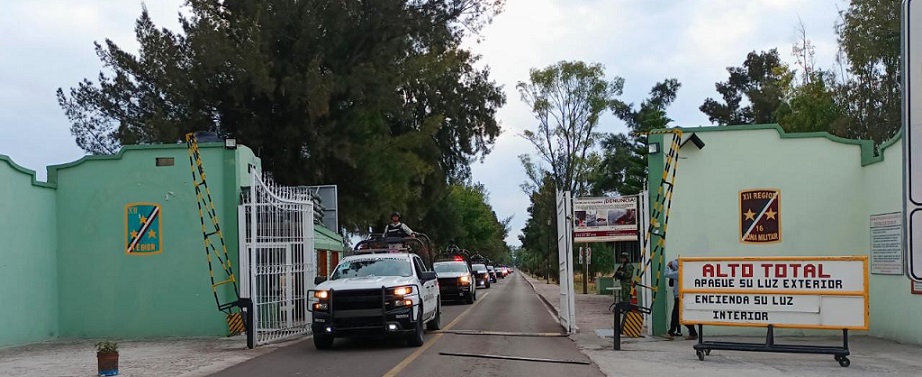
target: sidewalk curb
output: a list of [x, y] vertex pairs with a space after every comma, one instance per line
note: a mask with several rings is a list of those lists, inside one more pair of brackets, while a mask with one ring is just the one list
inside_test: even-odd
[[[524, 276], [527, 274], [523, 272], [523, 277], [533, 290], [542, 302], [550, 308], [556, 315], [556, 320], [559, 325], [564, 326], [560, 323], [559, 314], [559, 310], [555, 307], [541, 294], [537, 291], [533, 283], [528, 278]], [[576, 323], [573, 324], [574, 333], [580, 333], [580, 329]]]

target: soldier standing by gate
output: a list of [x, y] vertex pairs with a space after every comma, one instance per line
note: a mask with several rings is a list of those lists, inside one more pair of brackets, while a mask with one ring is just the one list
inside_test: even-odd
[[621, 264], [614, 273], [614, 278], [619, 280], [621, 285], [621, 302], [631, 303], [631, 283], [634, 273], [634, 266], [630, 262], [630, 254], [627, 252], [622, 252], [620, 260]]

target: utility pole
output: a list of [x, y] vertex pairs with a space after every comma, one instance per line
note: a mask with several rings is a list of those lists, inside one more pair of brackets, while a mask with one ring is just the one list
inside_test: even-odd
[[550, 265], [550, 238], [551, 220], [550, 217], [547, 221], [547, 234], [546, 238], [547, 242], [546, 265], [546, 274], [545, 272], [546, 279], [546, 283], [550, 284], [549, 283]]
[[591, 256], [591, 250], [587, 243], [584, 254], [583, 259], [584, 264], [583, 285], [583, 294], [587, 294], [588, 292], [589, 265]]

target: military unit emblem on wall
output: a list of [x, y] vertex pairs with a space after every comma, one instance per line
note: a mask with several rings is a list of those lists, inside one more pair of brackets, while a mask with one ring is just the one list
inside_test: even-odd
[[740, 229], [739, 240], [744, 243], [773, 243], [781, 241], [780, 189], [751, 189], [740, 191], [739, 195], [740, 221]]
[[126, 231], [125, 235], [126, 243], [126, 254], [144, 255], [157, 254], [162, 252], [162, 244], [160, 231], [161, 205], [154, 203], [130, 203], [125, 206], [126, 224]]

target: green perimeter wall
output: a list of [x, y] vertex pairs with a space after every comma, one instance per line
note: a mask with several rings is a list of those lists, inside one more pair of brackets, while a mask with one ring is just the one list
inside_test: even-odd
[[[186, 144], [126, 146], [115, 156], [89, 156], [75, 162], [48, 167], [48, 182], [37, 182], [33, 171], [22, 168], [0, 154], [0, 260], [0, 299], [8, 305], [0, 319], [0, 347], [58, 338], [114, 337], [121, 338], [176, 336], [222, 336], [228, 333], [224, 314], [217, 309], [213, 294]], [[238, 275], [238, 213], [239, 189], [251, 183], [249, 165], [261, 172], [261, 161], [245, 145], [233, 150], [223, 149], [223, 143], [200, 144], [200, 149], [208, 185], [234, 271]], [[130, 255], [126, 253], [126, 205], [139, 202], [154, 203], [161, 205], [160, 235], [163, 251], [158, 254]], [[342, 237], [318, 225], [315, 229], [316, 248], [343, 252]], [[218, 287], [220, 302], [227, 303], [235, 298], [230, 285]], [[217, 259], [212, 258], [216, 281], [223, 279], [223, 272]], [[173, 166], [156, 166], [156, 158], [173, 158]]]
[[35, 180], [34, 171], [25, 169], [15, 164], [6, 156], [0, 154], [0, 282], [0, 300], [3, 304], [3, 313], [0, 317], [0, 347], [44, 340], [58, 336], [58, 290], [56, 274], [55, 242], [57, 230], [54, 225], [55, 201], [55, 192], [52, 186]]
[[[65, 337], [123, 337], [225, 335], [227, 331], [224, 315], [218, 311], [213, 295], [186, 144], [164, 145], [126, 146], [117, 155], [86, 157], [73, 163], [49, 167], [49, 181], [57, 184], [58, 265], [60, 321], [60, 336]], [[200, 150], [211, 195], [233, 266], [237, 267], [237, 187], [240, 180], [237, 159], [254, 160], [249, 149], [225, 150], [222, 144], [201, 144]], [[127, 255], [126, 250], [126, 205], [138, 202], [160, 203], [162, 253], [150, 255]], [[230, 284], [219, 288], [221, 303], [231, 300]], [[174, 158], [174, 166], [155, 166], [157, 157]], [[217, 260], [212, 259], [216, 280], [224, 274]]]
[[[689, 141], [681, 150], [668, 226], [665, 257], [669, 260], [682, 256], [812, 256], [870, 255], [870, 215], [902, 211], [902, 146], [899, 139], [886, 143], [881, 156], [874, 157], [871, 143], [837, 138], [824, 133], [786, 134], [776, 125], [742, 126], [689, 128], [683, 129], [686, 139], [693, 131], [706, 145], [700, 150]], [[922, 311], [922, 295], [911, 295], [909, 281], [905, 276], [870, 274], [869, 279], [870, 313], [870, 335], [922, 345], [922, 328], [916, 326], [916, 314]], [[745, 244], [738, 241], [739, 190], [771, 187], [781, 190], [781, 242], [772, 244]], [[654, 331], [664, 333], [667, 327], [672, 304], [672, 292], [663, 281], [655, 306]], [[654, 200], [663, 170], [663, 153], [650, 157], [650, 201]], [[709, 326], [704, 332], [711, 334], [764, 334], [764, 329], [725, 326]], [[814, 334], [835, 335], [831, 331], [783, 329], [778, 334]], [[650, 142], [662, 142], [664, 135], [650, 135]]]

